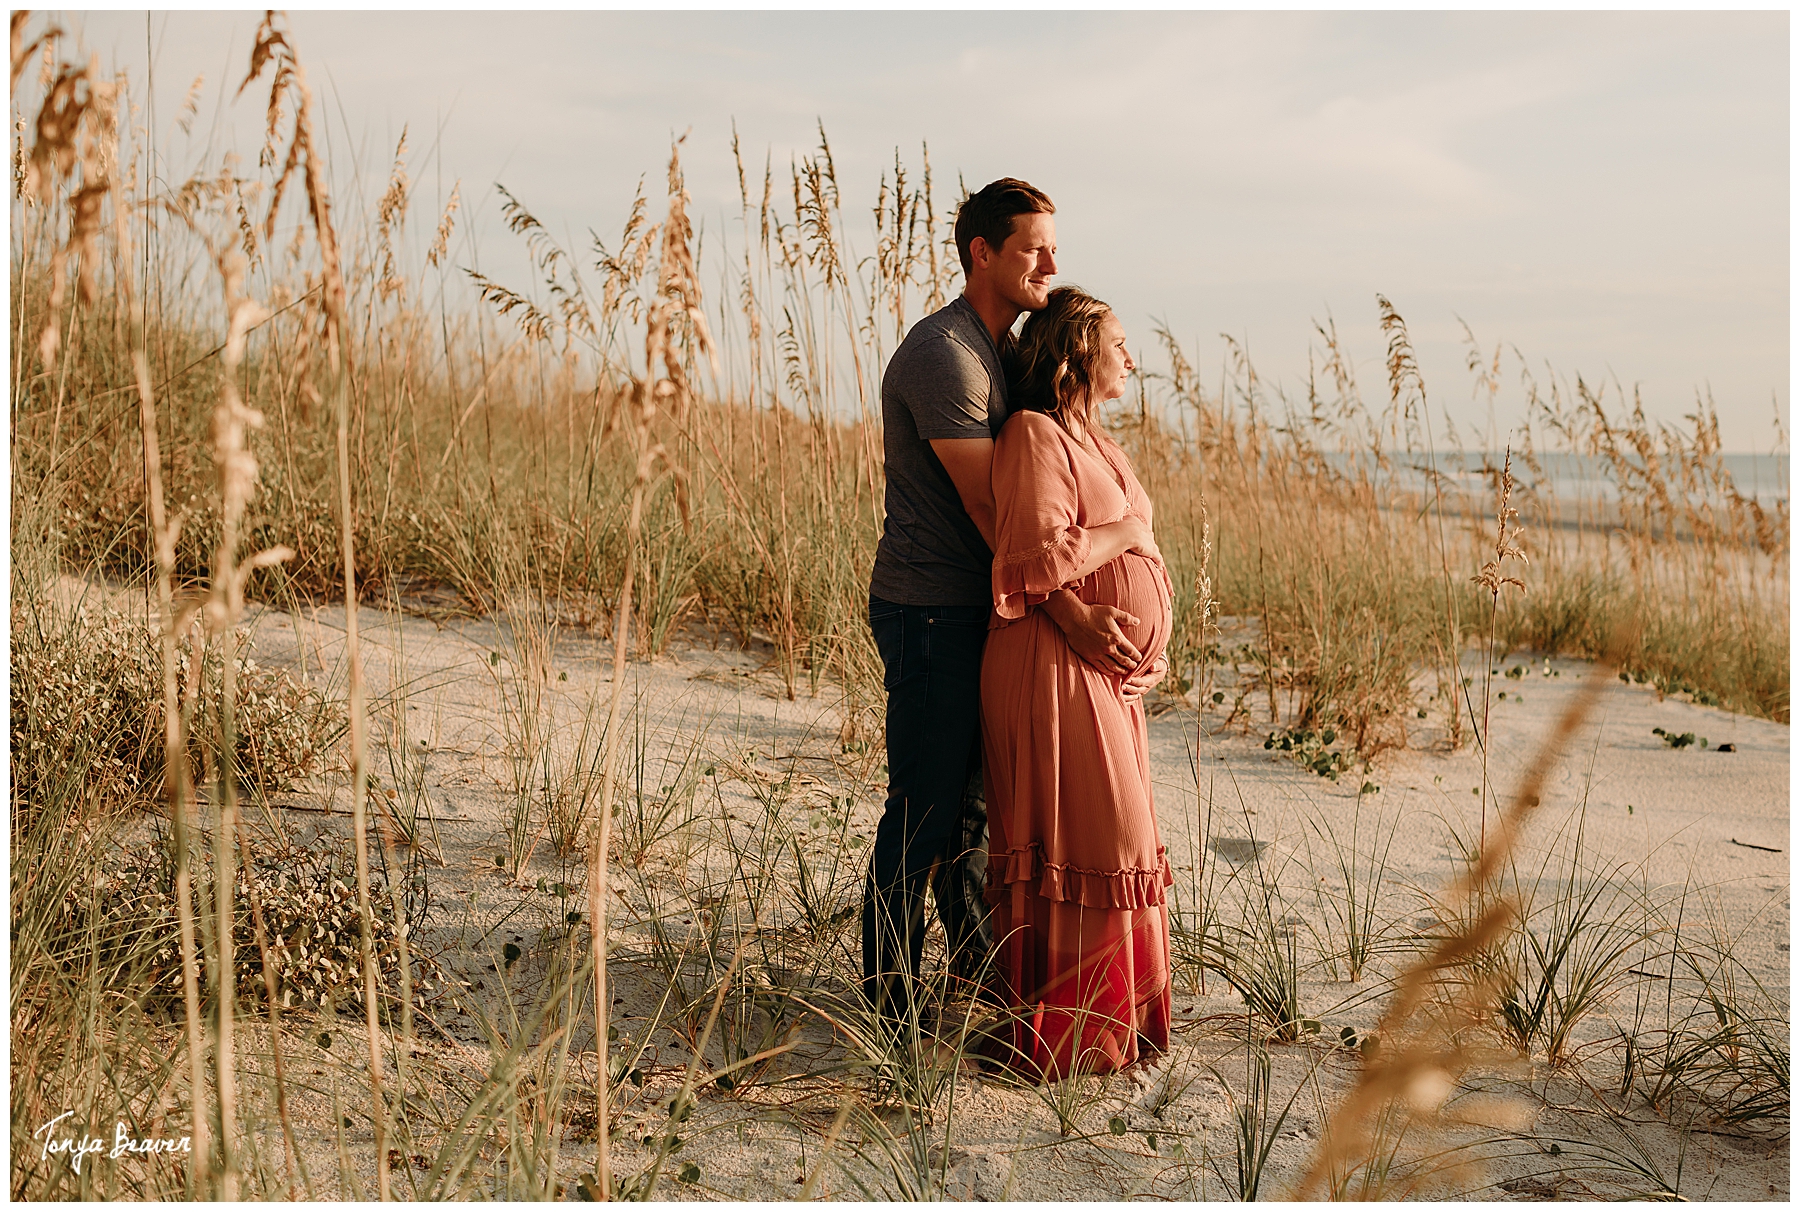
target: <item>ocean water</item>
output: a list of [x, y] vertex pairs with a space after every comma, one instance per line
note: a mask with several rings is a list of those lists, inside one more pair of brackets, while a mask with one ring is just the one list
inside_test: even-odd
[[[1620, 492], [1609, 463], [1601, 457], [1556, 452], [1537, 455], [1544, 482], [1535, 484], [1565, 502], [1617, 500]], [[1766, 506], [1789, 500], [1789, 456], [1785, 454], [1737, 454], [1719, 455], [1720, 461], [1739, 493]], [[1491, 494], [1492, 477], [1482, 472], [1483, 465], [1501, 467], [1505, 452], [1454, 452], [1436, 456], [1435, 469], [1457, 487], [1472, 494]], [[1423, 487], [1430, 481], [1419, 469], [1429, 465], [1423, 453], [1396, 452], [1389, 455], [1398, 484]], [[1374, 462], [1366, 453], [1355, 452], [1328, 455], [1329, 462], [1348, 473]], [[1515, 453], [1512, 471], [1521, 485], [1533, 485], [1539, 478]]]

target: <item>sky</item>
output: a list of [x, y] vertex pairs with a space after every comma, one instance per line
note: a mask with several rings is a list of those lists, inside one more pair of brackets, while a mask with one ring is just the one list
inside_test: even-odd
[[[828, 132], [848, 215], [866, 215], [897, 148], [915, 174], [926, 143], [943, 200], [1005, 174], [1029, 179], [1055, 199], [1061, 277], [1113, 303], [1136, 346], [1150, 347], [1152, 321], [1166, 323], [1213, 382], [1229, 335], [1245, 345], [1265, 381], [1303, 397], [1314, 323], [1334, 320], [1370, 402], [1386, 399], [1377, 291], [1407, 318], [1432, 399], [1474, 434], [1490, 423], [1465, 363], [1464, 322], [1489, 354], [1499, 341], [1517, 348], [1538, 374], [1618, 380], [1654, 417], [1676, 424], [1710, 390], [1727, 450], [1769, 451], [1789, 401], [1789, 16], [1784, 12], [1694, 13], [710, 12], [360, 13], [289, 11], [292, 39], [327, 112], [338, 197], [354, 195], [348, 164], [360, 165], [366, 198], [377, 195], [402, 126], [409, 127], [417, 226], [430, 225], [458, 179], [471, 224], [461, 261], [523, 285], [524, 248], [498, 225], [499, 181], [557, 233], [618, 232], [641, 176], [654, 191], [679, 134], [696, 220], [713, 232], [735, 225], [739, 199], [730, 148], [733, 122], [752, 165], [772, 157], [778, 176]], [[146, 112], [171, 175], [226, 146], [253, 162], [263, 134], [258, 98], [229, 101], [245, 70], [259, 12], [53, 13], [108, 65], [154, 85]], [[1510, 353], [1493, 429], [1501, 442], [1523, 399]], [[185, 136], [175, 121], [196, 75], [205, 77], [198, 114]]]

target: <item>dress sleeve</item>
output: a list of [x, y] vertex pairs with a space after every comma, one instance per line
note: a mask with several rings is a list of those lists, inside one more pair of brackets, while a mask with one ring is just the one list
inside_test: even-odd
[[1002, 619], [1021, 619], [1030, 607], [1044, 600], [1050, 593], [1073, 582], [1075, 572], [1090, 554], [1091, 540], [1087, 530], [1077, 524], [1077, 485], [1065, 445], [1058, 440], [1053, 421], [1026, 413], [1004, 428], [996, 444], [992, 475], [996, 501], [997, 551], [991, 575], [995, 610]]

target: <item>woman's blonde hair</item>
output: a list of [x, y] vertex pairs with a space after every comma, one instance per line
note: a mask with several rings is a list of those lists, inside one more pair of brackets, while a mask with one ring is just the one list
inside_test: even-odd
[[1028, 409], [1048, 414], [1073, 436], [1080, 436], [1071, 422], [1078, 424], [1084, 433], [1091, 424], [1092, 365], [1101, 348], [1101, 326], [1112, 310], [1108, 305], [1074, 286], [1061, 286], [1050, 291], [1045, 306], [1030, 313], [1008, 357], [1009, 398], [1014, 409]]

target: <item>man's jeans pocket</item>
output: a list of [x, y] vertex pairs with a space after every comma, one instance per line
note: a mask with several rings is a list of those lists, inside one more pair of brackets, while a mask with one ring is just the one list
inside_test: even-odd
[[987, 618], [974, 619], [936, 614], [927, 619], [924, 635], [924, 654], [928, 660], [951, 661], [960, 664], [973, 660], [978, 670], [980, 657], [987, 635]]
[[891, 691], [902, 679], [904, 671], [905, 622], [906, 608], [872, 597], [869, 609], [869, 622], [876, 646], [884, 667], [884, 689]]

